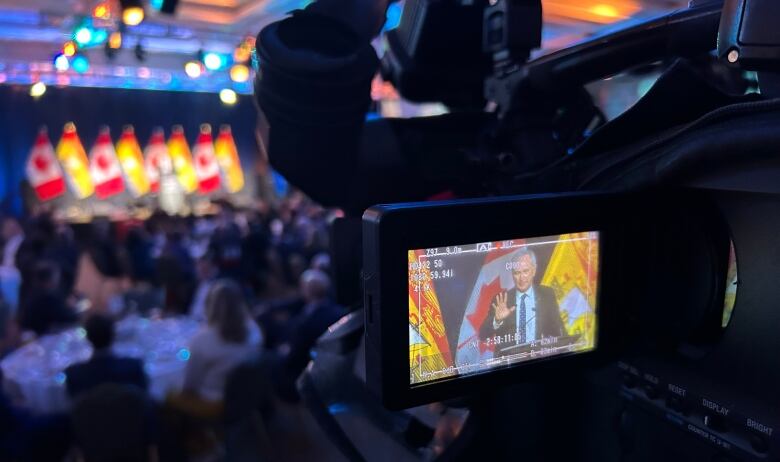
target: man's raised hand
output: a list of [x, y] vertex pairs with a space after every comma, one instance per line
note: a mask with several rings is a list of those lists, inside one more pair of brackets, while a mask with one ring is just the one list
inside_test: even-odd
[[492, 304], [494, 311], [495, 321], [499, 323], [501, 322], [511, 314], [513, 313], [517, 306], [508, 307], [507, 298], [508, 297], [507, 292], [497, 294], [496, 301]]

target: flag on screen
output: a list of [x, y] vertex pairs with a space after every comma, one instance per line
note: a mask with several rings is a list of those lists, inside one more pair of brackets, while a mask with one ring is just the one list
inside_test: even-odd
[[[430, 277], [430, 269], [424, 269], [420, 271], [422, 277], [421, 281], [414, 281], [409, 277], [409, 318], [410, 346], [409, 350], [410, 358], [410, 382], [415, 383], [425, 380], [424, 373], [439, 371], [454, 365], [447, 338], [439, 301]], [[409, 263], [418, 262], [424, 251], [408, 251], [408, 257]], [[436, 378], [444, 377], [448, 374], [440, 374]]]
[[63, 172], [56, 158], [53, 147], [48, 137], [47, 131], [46, 127], [42, 127], [39, 131], [32, 149], [27, 161], [26, 168], [27, 179], [34, 190], [39, 200], [43, 201], [47, 201], [63, 195], [66, 189]]
[[493, 347], [480, 342], [479, 333], [480, 328], [490, 313], [491, 305], [495, 297], [503, 291], [510, 290], [514, 285], [512, 274], [506, 268], [523, 245], [523, 241], [515, 241], [510, 248], [501, 248], [499, 241], [493, 244], [495, 250], [486, 254], [483, 265], [468, 301], [466, 310], [459, 334], [456, 355], [456, 364], [466, 370], [472, 365], [476, 371], [479, 363], [493, 357]]
[[222, 125], [214, 147], [215, 153], [218, 163], [223, 175], [224, 185], [225, 189], [230, 193], [235, 193], [241, 190], [244, 186], [244, 177], [236, 146], [232, 136], [231, 127], [228, 125]]
[[594, 233], [574, 233], [561, 235], [559, 241], [554, 250], [544, 275], [541, 280], [542, 284], [553, 288], [561, 310], [561, 316], [569, 334], [582, 334], [587, 341], [585, 348], [592, 346], [595, 335], [595, 318], [593, 309], [596, 302], [596, 290], [598, 278], [598, 242]]
[[186, 194], [194, 193], [198, 186], [198, 182], [194, 167], [190, 150], [185, 137], [183, 127], [180, 125], [173, 126], [171, 135], [168, 142], [168, 151], [178, 180], [182, 188]]
[[74, 195], [78, 199], [83, 199], [91, 196], [94, 192], [94, 186], [91, 179], [89, 168], [89, 164], [86, 153], [76, 131], [75, 123], [69, 122], [64, 127], [63, 134], [57, 146], [56, 150], [57, 156], [64, 169], [68, 183]]
[[160, 192], [160, 187], [161, 175], [172, 173], [172, 164], [168, 153], [168, 149], [165, 142], [164, 132], [161, 127], [156, 127], [153, 131], [150, 139], [145, 150], [145, 167], [146, 175], [149, 181], [151, 192], [156, 193]]
[[134, 197], [140, 197], [148, 193], [150, 189], [150, 185], [145, 172], [143, 155], [132, 126], [128, 125], [124, 127], [122, 135], [117, 143], [116, 152], [127, 182], [128, 188]]
[[214, 147], [212, 139], [211, 128], [210, 124], [202, 124], [200, 130], [200, 132], [193, 150], [193, 157], [198, 183], [198, 189], [200, 194], [207, 194], [216, 190], [220, 187], [220, 169], [215, 156]]
[[121, 167], [117, 158], [110, 135], [109, 128], [104, 126], [101, 129], [95, 144], [90, 152], [90, 171], [91, 177], [95, 186], [95, 194], [100, 199], [105, 199], [124, 192], [124, 185]]

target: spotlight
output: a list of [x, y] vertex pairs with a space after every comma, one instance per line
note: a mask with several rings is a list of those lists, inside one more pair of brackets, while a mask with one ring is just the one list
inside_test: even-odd
[[246, 82], [249, 78], [249, 68], [245, 65], [241, 64], [237, 64], [232, 66], [230, 70], [230, 78], [235, 82], [241, 83]]
[[202, 66], [200, 62], [196, 61], [189, 61], [184, 65], [185, 73], [191, 78], [198, 78], [202, 73]]
[[120, 5], [122, 9], [122, 22], [129, 26], [135, 26], [139, 24], [144, 20], [145, 14], [141, 1], [142, 0], [120, 0]]
[[225, 88], [227, 89], [222, 89], [219, 93], [220, 100], [227, 105], [234, 105], [237, 101], [237, 94], [231, 89]]
[[77, 29], [74, 34], [74, 40], [79, 46], [83, 46], [88, 44], [91, 42], [93, 33], [91, 29], [85, 26], [84, 26]]
[[29, 92], [32, 97], [37, 99], [38, 98], [39, 98], [45, 93], [47, 89], [46, 85], [42, 82], [39, 81], [32, 85]]
[[67, 41], [63, 46], [63, 53], [66, 57], [70, 57], [74, 56], [77, 50], [77, 48], [76, 44], [72, 41]]
[[203, 62], [206, 68], [212, 71], [219, 70], [223, 65], [223, 59], [218, 53], [209, 52], [204, 54], [203, 58]]
[[64, 54], [60, 53], [55, 56], [54, 61], [54, 65], [58, 72], [64, 72], [68, 70], [70, 66], [69, 60]]
[[109, 48], [113, 49], [117, 49], [121, 48], [122, 42], [122, 36], [121, 32], [117, 31], [113, 31], [109, 36], [108, 43]]
[[82, 74], [86, 72], [89, 68], [89, 61], [84, 55], [79, 55], [74, 57], [71, 65], [76, 72]]
[[92, 13], [93, 18], [97, 19], [106, 20], [110, 19], [110, 10], [107, 2], [100, 2], [93, 8]]

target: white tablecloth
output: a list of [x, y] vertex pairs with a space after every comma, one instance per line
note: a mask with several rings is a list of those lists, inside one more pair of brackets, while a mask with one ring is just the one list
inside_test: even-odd
[[[54, 412], [66, 410], [70, 404], [66, 394], [64, 370], [70, 365], [87, 360], [91, 356], [92, 350], [83, 328], [76, 328], [56, 334], [47, 335], [13, 352], [0, 363], [5, 380], [4, 386], [15, 397], [21, 399], [27, 408], [40, 412]], [[142, 358], [149, 381], [150, 393], [156, 400], [162, 400], [169, 390], [181, 388], [186, 363], [189, 358], [188, 343], [199, 327], [198, 322], [185, 318], [171, 318], [156, 320], [134, 317], [117, 322], [114, 349], [116, 356]]]

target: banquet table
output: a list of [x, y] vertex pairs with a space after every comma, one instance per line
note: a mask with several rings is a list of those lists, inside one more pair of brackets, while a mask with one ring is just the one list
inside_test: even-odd
[[[19, 400], [25, 407], [38, 412], [58, 412], [67, 410], [70, 404], [66, 391], [66, 368], [73, 364], [88, 360], [93, 351], [86, 337], [86, 331], [79, 327], [42, 337], [16, 350], [0, 362], [4, 378], [4, 386], [14, 399]], [[188, 347], [190, 340], [201, 325], [190, 318], [164, 318], [155, 320], [133, 316], [124, 319], [116, 323], [116, 338], [112, 349], [117, 356], [138, 358], [144, 362], [144, 368], [149, 379], [149, 393], [155, 400], [162, 401], [169, 390], [181, 388], [185, 367], [190, 355]]]

